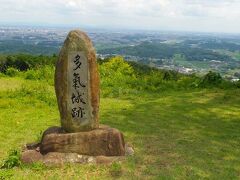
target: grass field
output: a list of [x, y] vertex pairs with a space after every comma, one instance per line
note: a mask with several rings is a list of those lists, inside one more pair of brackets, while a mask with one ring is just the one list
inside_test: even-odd
[[[113, 179], [117, 178], [124, 179], [240, 179], [240, 90], [227, 90], [214, 89], [210, 90], [173, 91], [150, 94], [144, 93], [122, 96], [118, 98], [101, 97], [100, 118], [100, 122], [119, 129], [124, 133], [126, 141], [133, 145], [136, 154], [120, 164], [114, 164], [110, 166], [96, 165], [66, 165], [62, 167], [45, 167], [40, 164], [35, 164], [31, 166], [25, 166], [17, 167], [8, 170], [4, 169], [0, 169], [0, 179], [8, 178], [17, 179]], [[37, 81], [25, 80], [21, 78], [15, 78], [1, 77], [0, 83], [0, 159], [6, 159], [9, 149], [21, 149], [22, 145], [28, 142], [32, 142], [38, 139], [40, 133], [50, 126], [55, 125], [59, 125], [59, 116], [53, 86], [41, 81]]]

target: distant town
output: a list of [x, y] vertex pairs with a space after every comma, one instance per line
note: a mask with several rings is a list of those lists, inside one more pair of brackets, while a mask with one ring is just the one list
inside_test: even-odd
[[[240, 34], [228, 34], [206, 33], [176, 32], [139, 31], [134, 31], [94, 29], [83, 29], [90, 37], [92, 39], [97, 52], [98, 58], [103, 59], [113, 56], [121, 55], [127, 60], [140, 62], [156, 68], [163, 69], [174, 70], [182, 73], [189, 74], [195, 73], [199, 74], [203, 74], [211, 70], [219, 72], [226, 78], [232, 81], [237, 81], [240, 77]], [[0, 29], [0, 54], [26, 53], [28, 54], [49, 55], [58, 54], [59, 51], [70, 28], [36, 27], [16, 27], [2, 26]]]

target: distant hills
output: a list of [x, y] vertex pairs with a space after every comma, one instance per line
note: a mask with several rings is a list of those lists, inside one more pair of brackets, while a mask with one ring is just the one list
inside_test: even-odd
[[[218, 71], [223, 75], [233, 76], [233, 75], [240, 71], [240, 35], [222, 34], [191, 33], [175, 32], [146, 32], [142, 31], [138, 32], [134, 31], [124, 31], [90, 30], [87, 32], [93, 41], [100, 58], [104, 58], [119, 55], [128, 60], [138, 61], [148, 65], [162, 69], [176, 70], [185, 73], [205, 73], [210, 70]], [[39, 55], [47, 55], [58, 54], [61, 46], [68, 32], [66, 29], [48, 28], [12, 28], [0, 27], [0, 54], [8, 54], [25, 53]]]

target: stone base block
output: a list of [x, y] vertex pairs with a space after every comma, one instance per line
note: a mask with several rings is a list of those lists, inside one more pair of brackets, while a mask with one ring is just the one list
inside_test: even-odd
[[39, 151], [35, 150], [24, 150], [26, 151], [22, 152], [21, 157], [21, 161], [24, 163], [28, 164], [37, 162], [42, 161], [43, 157], [43, 156]]
[[70, 133], [66, 133], [62, 128], [54, 126], [47, 129], [43, 134], [42, 139], [40, 143], [33, 143], [27, 144], [23, 150], [21, 158], [22, 162], [27, 164], [37, 162], [41, 162], [48, 166], [56, 166], [62, 165], [67, 163], [94, 164], [110, 164], [114, 162], [124, 160], [126, 156], [130, 156], [134, 154], [133, 148], [127, 144], [125, 144], [124, 139], [122, 133], [118, 130], [107, 126], [101, 125], [99, 129], [94, 130], [86, 132]]
[[106, 165], [110, 164], [114, 162], [117, 162], [125, 160], [125, 156], [94, 156], [80, 155], [76, 153], [67, 153], [51, 152], [45, 155], [43, 155], [39, 152], [34, 150], [26, 150], [26, 151], [22, 153], [21, 159], [22, 163], [26, 164], [37, 163], [35, 162], [40, 162], [46, 165], [47, 166], [62, 166], [62, 165], [71, 163], [72, 164], [76, 163], [79, 164], [106, 164]]
[[105, 127], [86, 132], [68, 133], [64, 133], [60, 130], [55, 127], [54, 126], [54, 130], [49, 129], [45, 131], [44, 135], [43, 135], [40, 147], [40, 151], [42, 154], [46, 154], [50, 152], [71, 153], [75, 153], [83, 155], [96, 156], [125, 156], [125, 146], [124, 139], [122, 133], [118, 130], [113, 128]]

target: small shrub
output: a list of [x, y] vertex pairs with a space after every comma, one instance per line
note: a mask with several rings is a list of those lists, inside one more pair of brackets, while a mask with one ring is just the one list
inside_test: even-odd
[[25, 72], [24, 75], [25, 79], [32, 80], [45, 80], [51, 84], [52, 85], [53, 85], [54, 73], [54, 67], [52, 66], [46, 66], [39, 68], [35, 69], [31, 69]]
[[99, 66], [101, 77], [101, 88], [102, 86], [104, 90], [107, 89], [112, 89], [112, 92], [108, 92], [107, 94], [113, 94], [113, 96], [118, 96], [123, 93], [123, 90], [121, 89], [125, 89], [124, 92], [128, 89], [131, 89], [132, 82], [136, 79], [133, 68], [121, 57], [116, 57], [112, 58], [108, 61], [103, 63]]
[[25, 79], [32, 80], [37, 80], [38, 78], [38, 76], [35, 70], [31, 69], [32, 70], [29, 70], [24, 73], [25, 77]]
[[236, 87], [239, 88], [240, 88], [240, 80], [236, 82], [235, 83]]
[[200, 79], [195, 77], [188, 76], [184, 76], [177, 81], [179, 87], [184, 88], [182, 89], [186, 88], [184, 89], [189, 88], [187, 89], [192, 88], [197, 88], [199, 84]]
[[163, 80], [166, 80], [167, 81], [171, 79], [171, 75], [169, 71], [166, 71], [163, 76]]
[[200, 86], [205, 87], [215, 87], [219, 86], [222, 82], [223, 79], [222, 78], [220, 74], [215, 72], [209, 71], [202, 79], [200, 83]]
[[1, 166], [1, 169], [10, 169], [14, 167], [20, 166], [21, 164], [20, 158], [20, 154], [18, 150], [11, 150], [8, 155], [8, 156], [3, 162]]
[[11, 67], [6, 70], [6, 75], [12, 77], [17, 76], [19, 72], [17, 69]]
[[37, 68], [42, 67], [46, 65], [51, 65], [51, 66], [55, 65], [57, 58], [57, 56], [55, 55], [51, 56], [47, 56], [39, 55], [39, 56], [27, 54], [14, 54], [16, 55], [0, 56], [0, 72], [6, 72], [6, 69], [11, 68], [11, 67], [19, 70], [20, 71], [26, 71], [33, 68]]
[[227, 80], [222, 80], [221, 84], [218, 86], [219, 88], [226, 89], [236, 88], [237, 87], [235, 83]]

